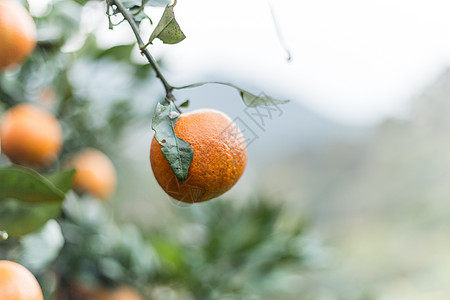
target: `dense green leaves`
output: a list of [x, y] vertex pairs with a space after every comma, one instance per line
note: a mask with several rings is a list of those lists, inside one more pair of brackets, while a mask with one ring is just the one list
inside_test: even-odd
[[152, 127], [155, 132], [155, 138], [163, 147], [161, 150], [177, 177], [181, 182], [186, 180], [188, 172], [193, 156], [193, 150], [190, 146], [190, 144], [176, 136], [174, 128], [177, 117], [173, 117], [180, 113], [178, 113], [175, 107], [172, 103], [168, 104], [162, 104], [158, 103], [152, 123]]
[[186, 38], [175, 18], [174, 13], [174, 5], [170, 5], [172, 6], [167, 6], [158, 24], [150, 36], [149, 43], [152, 43], [155, 38], [157, 38], [167, 44], [175, 44], [180, 42]]
[[[307, 242], [301, 240], [306, 223], [302, 222], [281, 229], [279, 225], [283, 222], [283, 214], [282, 207], [265, 199], [255, 199], [246, 204], [234, 207], [231, 201], [221, 201], [213, 202], [184, 211], [185, 221], [172, 228], [175, 232], [160, 238], [151, 238], [163, 266], [162, 271], [169, 278], [169, 284], [173, 285], [180, 284], [192, 293], [194, 299], [260, 299], [252, 294], [262, 295], [267, 291], [274, 290], [279, 282], [269, 280], [274, 276], [281, 276], [284, 272], [288, 275], [288, 268], [297, 268], [303, 266], [306, 258], [303, 247]], [[186, 234], [183, 243], [168, 240], [167, 236], [171, 237], [176, 236], [176, 229]]]
[[103, 204], [93, 199], [70, 197], [65, 201], [63, 210], [65, 217], [60, 223], [66, 243], [53, 266], [65, 280], [84, 280], [94, 284], [105, 284], [112, 285], [126, 282], [131, 285], [136, 285], [148, 282], [158, 265], [158, 261], [150, 242], [144, 240], [141, 231], [131, 224], [118, 224]]
[[[63, 200], [65, 196], [63, 192], [55, 186], [52, 182], [33, 170], [22, 167], [15, 166], [15, 167], [0, 168], [0, 199], [7, 198], [15, 198], [26, 202], [35, 203], [55, 202], [59, 202]], [[66, 185], [67, 181], [71, 180], [71, 176], [66, 176], [62, 182], [58, 179], [58, 184]]]

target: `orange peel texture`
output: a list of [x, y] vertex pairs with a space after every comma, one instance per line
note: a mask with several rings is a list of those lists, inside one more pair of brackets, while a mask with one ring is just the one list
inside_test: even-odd
[[246, 165], [247, 155], [244, 137], [242, 133], [234, 122], [225, 114], [216, 110], [208, 109], [202, 109], [180, 115], [174, 127], [176, 135], [180, 138], [189, 143], [194, 151], [193, 158], [185, 181], [180, 182], [161, 151], [162, 146], [153, 138], [150, 151], [150, 161], [155, 178], [164, 191], [170, 196], [177, 200], [188, 203], [203, 202], [219, 196], [232, 188], [243, 174]]

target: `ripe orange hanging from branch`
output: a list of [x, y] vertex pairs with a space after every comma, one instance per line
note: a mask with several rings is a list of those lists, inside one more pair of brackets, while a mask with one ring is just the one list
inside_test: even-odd
[[17, 2], [13, 0], [2, 0], [0, 3], [0, 71], [24, 61], [34, 49], [36, 44], [36, 25], [26, 9]]
[[2, 153], [9, 157], [12, 162], [34, 167], [44, 167], [48, 166], [56, 160], [61, 149], [63, 139], [61, 126], [56, 118], [49, 112], [38, 106], [30, 104], [19, 104], [8, 110], [3, 117], [0, 124], [0, 131], [1, 147]]
[[220, 196], [234, 186], [245, 170], [247, 156], [244, 138], [236, 124], [224, 113], [210, 109], [203, 109], [180, 115], [176, 122], [174, 129], [177, 136], [181, 139], [189, 143], [194, 152], [185, 182], [180, 182], [171, 168], [167, 160], [161, 151], [162, 147], [157, 140], [153, 138], [150, 151], [151, 166], [155, 177], [159, 184], [168, 195], [180, 201], [188, 203], [202, 202]]
[[43, 296], [42, 291], [34, 275], [27, 269], [21, 265], [10, 261], [2, 260], [0, 263], [0, 300], [43, 300]]

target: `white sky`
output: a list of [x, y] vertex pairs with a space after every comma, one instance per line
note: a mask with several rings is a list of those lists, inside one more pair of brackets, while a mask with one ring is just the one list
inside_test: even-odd
[[[416, 95], [446, 67], [450, 65], [450, 0], [271, 0], [284, 39], [294, 58], [289, 64], [286, 60], [286, 54], [279, 42], [270, 12], [268, 0], [179, 0], [175, 9], [176, 17], [187, 37], [184, 41], [176, 45], [164, 45], [158, 41], [150, 49], [154, 55], [165, 58], [168, 80], [179, 85], [204, 80], [208, 74], [217, 74], [221, 79], [235, 83], [248, 82], [255, 87], [254, 92], [263, 91], [277, 98], [286, 98], [300, 102], [310, 108], [336, 120], [347, 123], [370, 123], [384, 117], [404, 112], [409, 99]], [[125, 22], [113, 31], [107, 30], [107, 21], [102, 7], [97, 4], [88, 9], [84, 17], [87, 29], [95, 27], [99, 33], [99, 42], [106, 46], [112, 46], [124, 41], [131, 42], [135, 39]], [[150, 14], [156, 23], [162, 13], [162, 9], [149, 8]]]
[[223, 73], [225, 78], [238, 84], [242, 78], [249, 78], [253, 85], [280, 98], [288, 98], [299, 101], [311, 108], [337, 120], [349, 123], [367, 123], [405, 110], [405, 105], [412, 96], [419, 94], [422, 89], [450, 63], [450, 1], [446, 0], [313, 0], [273, 0], [272, 5], [277, 16], [280, 29], [293, 57], [292, 63], [285, 62], [286, 55], [278, 40], [271, 16], [268, 1], [258, 0], [231, 0], [223, 1], [179, 0], [175, 11], [177, 19], [188, 38], [178, 45], [163, 45], [156, 50], [164, 53], [172, 75], [178, 74], [177, 79], [184, 84], [206, 73]]

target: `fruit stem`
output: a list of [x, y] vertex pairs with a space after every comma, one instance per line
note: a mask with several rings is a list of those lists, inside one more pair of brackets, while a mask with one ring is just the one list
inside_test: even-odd
[[145, 56], [155, 71], [156, 75], [160, 80], [165, 88], [166, 94], [165, 100], [172, 104], [175, 100], [175, 98], [172, 92], [174, 88], [169, 84], [162, 73], [160, 68], [156, 61], [150, 53], [143, 41], [140, 35], [138, 26], [135, 21], [133, 17], [129, 12], [127, 8], [124, 6], [120, 0], [107, 0], [107, 3], [109, 6], [114, 5], [116, 6], [118, 10], [129, 24], [135, 36], [141, 52], [141, 54]]

